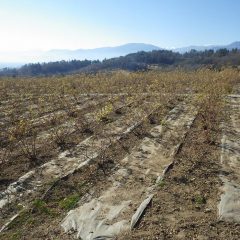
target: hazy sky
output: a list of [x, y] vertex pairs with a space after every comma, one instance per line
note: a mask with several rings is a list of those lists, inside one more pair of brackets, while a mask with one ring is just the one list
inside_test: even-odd
[[45, 50], [59, 48], [73, 49], [82, 48], [92, 48], [106, 46], [113, 46], [131, 42], [141, 42], [154, 44], [163, 47], [180, 47], [190, 45], [226, 44], [240, 39], [240, 32], [239, 28], [240, 20], [240, 0], [0, 0], [0, 51], [40, 49]]

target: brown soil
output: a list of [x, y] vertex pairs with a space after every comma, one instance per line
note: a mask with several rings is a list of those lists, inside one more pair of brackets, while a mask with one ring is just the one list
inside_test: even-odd
[[[228, 223], [218, 220], [218, 211], [217, 207], [220, 199], [220, 193], [219, 188], [222, 184], [219, 178], [221, 169], [220, 162], [220, 147], [221, 131], [218, 126], [220, 121], [219, 117], [214, 119], [214, 124], [215, 128], [206, 130], [202, 118], [199, 114], [187, 136], [179, 154], [176, 157], [173, 168], [167, 174], [163, 182], [160, 186], [153, 199], [152, 204], [147, 210], [144, 217], [139, 225], [133, 232], [127, 233], [118, 239], [197, 239], [201, 240], [214, 239], [228, 239], [235, 240], [240, 239], [240, 224], [236, 223]], [[209, 142], [209, 134], [214, 137], [214, 142]]]
[[[25, 173], [36, 167], [41, 165], [47, 162], [58, 155], [60, 151], [68, 149], [73, 147], [94, 133], [94, 128], [92, 132], [84, 131], [80, 133], [77, 129], [66, 137], [66, 143], [61, 148], [52, 142], [48, 139], [41, 140], [38, 147], [38, 158], [36, 161], [32, 162], [24, 156], [23, 156], [20, 147], [15, 147], [8, 161], [4, 162], [0, 165], [1, 169], [0, 176], [0, 191], [2, 191], [11, 183], [17, 180], [21, 176]], [[140, 107], [143, 103], [143, 99], [142, 99], [130, 105], [125, 105], [118, 110], [122, 112], [113, 112], [108, 115], [107, 121], [94, 122], [96, 123], [90, 126], [95, 128], [95, 131], [99, 131], [103, 126], [111, 122], [113, 122], [123, 115], [133, 110], [132, 109]], [[88, 108], [83, 110], [79, 112], [77, 118], [80, 119], [84, 114], [95, 111], [98, 107], [100, 108], [105, 102], [101, 102], [94, 107]], [[41, 132], [46, 130], [46, 127], [38, 130]], [[70, 120], [68, 117], [66, 121]], [[45, 143], [48, 142], [48, 144]]]
[[[84, 134], [76, 132], [70, 136], [64, 149], [75, 150], [77, 144], [89, 134], [101, 139], [101, 135], [109, 134], [106, 138], [115, 134], [113, 128], [123, 129], [121, 124], [127, 127], [135, 123], [141, 122], [133, 131], [128, 132], [118, 141], [111, 142], [106, 148], [98, 151], [96, 157], [87, 165], [79, 169], [74, 167], [75, 171], [60, 179], [61, 173], [56, 179], [42, 177], [45, 181], [38, 185], [39, 181], [31, 182], [32, 179], [41, 180], [41, 171], [34, 173], [40, 178], [33, 177], [20, 186], [23, 190], [16, 193], [17, 198], [11, 199], [0, 211], [0, 229], [14, 214], [19, 213], [18, 217], [13, 220], [4, 231], [0, 233], [0, 239], [4, 240], [19, 239], [74, 239], [76, 233], [72, 232], [65, 233], [60, 225], [67, 213], [91, 199], [101, 196], [110, 185], [108, 180], [118, 171], [121, 160], [133, 151], [149, 133], [154, 125], [164, 125], [164, 117], [179, 100], [179, 93], [189, 92], [194, 94], [189, 97], [196, 99], [196, 107], [202, 106], [204, 108], [198, 115], [179, 148], [169, 169], [154, 191], [154, 198], [137, 225], [131, 232], [122, 233], [118, 239], [217, 239], [240, 239], [240, 224], [220, 221], [218, 217], [218, 206], [220, 198], [220, 188], [222, 184], [218, 174], [224, 174], [220, 165], [220, 144], [221, 134], [220, 123], [223, 117], [221, 107], [214, 104], [225, 94], [229, 94], [234, 77], [239, 82], [239, 73], [232, 70], [215, 72], [198, 70], [191, 73], [184, 73], [174, 72], [170, 75], [160, 72], [147, 77], [143, 74], [119, 77], [114, 80], [104, 75], [99, 85], [99, 76], [94, 77], [92, 82], [85, 78], [86, 84], [80, 79], [78, 83], [79, 93], [92, 92], [127, 93], [125, 101], [118, 99], [125, 107], [112, 112], [96, 127], [93, 132]], [[62, 106], [53, 93], [61, 92], [63, 84], [57, 85], [59, 79], [51, 82], [51, 90], [48, 84], [41, 86], [41, 82], [37, 89], [28, 89], [33, 85], [21, 82], [17, 83], [14, 79], [12, 88], [10, 82], [6, 84], [7, 88], [2, 90], [1, 101], [10, 99], [13, 103], [5, 101], [0, 108], [7, 111], [2, 111], [0, 126], [4, 131], [10, 122], [8, 114], [16, 115], [29, 114], [29, 107], [33, 105], [37, 106], [38, 96], [49, 93], [55, 100], [51, 102], [51, 98], [45, 98], [46, 106], [44, 114], [63, 107], [65, 117], [59, 121], [65, 122], [77, 117], [68, 115], [71, 104], [66, 97], [66, 106]], [[49, 161], [57, 156], [63, 149], [50, 146], [44, 142], [41, 155], [41, 159], [36, 166], [31, 166], [16, 148], [9, 162], [0, 165], [0, 191], [32, 168]], [[145, 121], [141, 121], [144, 115], [160, 105], [159, 111], [149, 115]], [[80, 118], [85, 112], [92, 112], [101, 105], [96, 105], [78, 113]], [[48, 130], [52, 127], [49, 122], [44, 125], [40, 125], [39, 131]], [[8, 139], [6, 132], [1, 131], [0, 139]], [[147, 92], [151, 97], [144, 95], [130, 95]], [[68, 92], [70, 96], [74, 93], [70, 87]], [[71, 79], [66, 78], [66, 84], [71, 83]], [[17, 101], [22, 109], [18, 112]], [[137, 183], [141, 184], [142, 179], [136, 179]], [[76, 158], [82, 154], [76, 151]], [[135, 104], [126, 105], [132, 100]], [[133, 205], [133, 212], [138, 206]], [[41, 115], [39, 110], [36, 119]], [[1, 150], [5, 145], [0, 143]], [[64, 167], [65, 162], [58, 166]], [[24, 209], [21, 204], [27, 204]], [[23, 86], [23, 90], [16, 85]], [[9, 114], [8, 110], [15, 110]], [[110, 124], [117, 120], [117, 124]], [[51, 149], [45, 148], [46, 144]], [[151, 94], [156, 91], [157, 95]], [[169, 102], [170, 98], [175, 100]], [[155, 178], [152, 184], [156, 183]], [[93, 95], [94, 100], [97, 95]], [[73, 76], [72, 80], [77, 77]]]
[[[42, 211], [38, 209], [32, 208], [26, 212], [23, 212], [20, 217], [10, 225], [9, 230], [0, 235], [0, 239], [11, 239], [16, 235], [18, 239], [73, 239], [72, 236], [65, 234], [60, 226], [62, 220], [66, 214], [67, 209], [63, 209], [59, 207], [59, 203], [69, 196], [78, 195], [82, 202], [90, 194], [97, 198], [103, 190], [106, 189], [109, 184], [107, 180], [110, 175], [117, 171], [117, 164], [126, 154], [130, 153], [133, 147], [140, 143], [141, 140], [147, 135], [149, 130], [155, 125], [159, 124], [164, 116], [176, 103], [170, 101], [166, 106], [159, 111], [152, 114], [139, 126], [132, 132], [128, 134], [118, 142], [110, 147], [106, 152], [104, 166], [102, 166], [102, 163], [99, 158], [90, 165], [83, 168], [77, 171], [73, 174], [56, 182], [46, 194], [46, 186], [32, 198], [41, 199], [46, 205], [47, 209], [50, 209], [50, 213]], [[14, 207], [8, 211], [12, 216], [16, 209]], [[22, 229], [17, 232], [16, 229]]]

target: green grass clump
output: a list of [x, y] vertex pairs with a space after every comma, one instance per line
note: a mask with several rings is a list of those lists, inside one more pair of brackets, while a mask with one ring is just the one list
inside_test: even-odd
[[166, 183], [164, 182], [166, 181], [162, 180], [158, 182], [158, 187], [164, 187]]
[[61, 201], [60, 202], [59, 204], [60, 208], [67, 210], [70, 210], [74, 208], [79, 200], [80, 199], [80, 195], [78, 194], [73, 194], [66, 198]]
[[22, 234], [20, 230], [16, 231], [18, 232], [12, 233], [6, 232], [1, 235], [0, 238], [2, 240], [6, 239], [9, 240], [18, 240], [22, 239]]
[[39, 199], [35, 200], [33, 203], [33, 207], [36, 212], [40, 213], [44, 213], [48, 215], [52, 215], [52, 214], [51, 210], [47, 207], [47, 205], [43, 200]]
[[206, 202], [206, 201], [205, 197], [198, 195], [199, 196], [195, 196], [194, 201], [196, 204], [205, 204]]

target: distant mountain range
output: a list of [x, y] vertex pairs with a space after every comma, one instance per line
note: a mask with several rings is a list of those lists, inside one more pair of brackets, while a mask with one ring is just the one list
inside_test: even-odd
[[[159, 50], [164, 49], [157, 46], [149, 44], [139, 43], [129, 43], [124, 45], [113, 47], [106, 47], [91, 49], [80, 49], [74, 50], [60, 49], [56, 49], [48, 51], [36, 51], [14, 52], [0, 52], [0, 68], [7, 67], [18, 67], [23, 64], [28, 63], [45, 62], [56, 61], [77, 59], [78, 60], [82, 60], [86, 59], [91, 60], [100, 60], [107, 59], [115, 57], [124, 56], [130, 53], [135, 53], [141, 51], [146, 51]], [[191, 46], [180, 48], [170, 49], [173, 51], [182, 53], [190, 51], [191, 49], [195, 49], [199, 51], [210, 49], [217, 50], [221, 48], [226, 48], [230, 50], [234, 48], [240, 49], [240, 42], [234, 42], [228, 45], [220, 45], [198, 46]]]
[[91, 60], [100, 60], [107, 59], [115, 57], [124, 56], [130, 53], [135, 53], [141, 51], [146, 51], [146, 52], [154, 50], [159, 50], [160, 48], [156, 46], [150, 44], [138, 43], [131, 43], [123, 45], [114, 47], [106, 47], [91, 49], [79, 49], [75, 50], [59, 49], [55, 49], [48, 51], [35, 51], [13, 52], [0, 52], [0, 67], [12, 65], [17, 62], [16, 66], [19, 66], [19, 63], [28, 63], [45, 62], [67, 60], [74, 60], [72, 59], [82, 60], [86, 59]]
[[240, 41], [235, 41], [237, 42], [234, 42], [228, 45], [216, 45], [200, 46], [191, 46], [180, 48], [171, 49], [173, 50], [171, 51], [182, 53], [188, 52], [193, 49], [197, 50], [198, 51], [210, 50], [211, 49], [215, 51], [222, 48], [225, 48], [229, 50], [237, 48], [238, 49], [240, 49]]
[[96, 60], [96, 59], [100, 60], [107, 59], [115, 57], [124, 56], [130, 53], [135, 53], [141, 51], [146, 51], [146, 52], [154, 50], [159, 50], [160, 48], [156, 46], [150, 44], [138, 43], [130, 43], [124, 45], [113, 47], [105, 47], [92, 49], [88, 49], [66, 50], [51, 50], [44, 54], [44, 57], [51, 59], [61, 60], [62, 59], [68, 59], [66, 60], [73, 59], [83, 60], [85, 59], [92, 60]]

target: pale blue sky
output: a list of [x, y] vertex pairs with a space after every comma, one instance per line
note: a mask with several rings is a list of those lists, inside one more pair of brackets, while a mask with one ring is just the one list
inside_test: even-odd
[[92, 48], [106, 46], [113, 46], [131, 42], [141, 42], [154, 44], [163, 47], [179, 47], [191, 45], [226, 44], [240, 39], [240, 33], [239, 29], [240, 19], [240, 0], [0, 0], [0, 51], [19, 50], [27, 50], [38, 49], [45, 50], [59, 48], [73, 49], [82, 48]]

